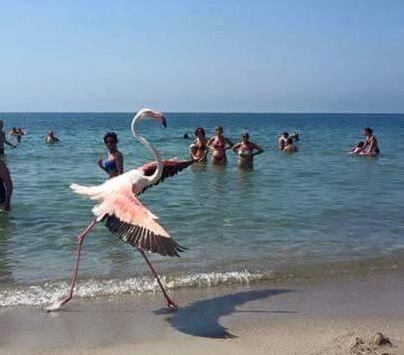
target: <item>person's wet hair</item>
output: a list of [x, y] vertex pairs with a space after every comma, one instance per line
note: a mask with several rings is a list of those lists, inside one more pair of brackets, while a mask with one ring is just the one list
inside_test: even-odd
[[288, 138], [289, 136], [288, 132], [283, 132], [282, 135], [284, 138]]
[[293, 139], [292, 138], [288, 138], [286, 142], [288, 144], [293, 144]]
[[116, 133], [112, 132], [107, 132], [104, 136], [103, 140], [104, 140], [105, 145], [106, 144], [108, 139], [111, 138], [113, 139], [115, 143], [118, 143], [118, 139]]
[[223, 133], [223, 129], [222, 126], [216, 126], [215, 128], [215, 132], [221, 131], [219, 132]]

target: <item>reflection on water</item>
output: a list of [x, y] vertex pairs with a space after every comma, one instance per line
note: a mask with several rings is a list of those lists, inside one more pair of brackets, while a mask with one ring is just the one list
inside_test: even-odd
[[236, 174], [234, 174], [234, 178], [237, 184], [235, 191], [239, 194], [240, 198], [245, 199], [247, 203], [249, 199], [248, 197], [253, 193], [253, 192], [256, 187], [257, 182], [251, 169], [248, 170], [238, 169]]

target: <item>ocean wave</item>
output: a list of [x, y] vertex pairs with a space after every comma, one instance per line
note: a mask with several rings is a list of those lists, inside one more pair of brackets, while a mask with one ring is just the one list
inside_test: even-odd
[[[161, 280], [167, 289], [171, 289], [201, 287], [212, 287], [234, 285], [245, 285], [254, 282], [269, 279], [274, 277], [273, 272], [251, 272], [246, 270], [244, 271], [197, 273], [181, 276], [179, 277], [168, 277], [162, 276]], [[41, 306], [49, 304], [64, 296], [70, 287], [68, 283], [60, 281], [61, 282], [49, 282], [39, 285], [12, 287], [0, 289], [0, 307], [23, 306]], [[137, 277], [122, 280], [116, 279], [102, 280], [91, 279], [84, 281], [78, 282], [75, 293], [75, 297], [88, 298], [100, 296], [107, 296], [160, 291], [159, 287], [155, 279], [144, 277]]]

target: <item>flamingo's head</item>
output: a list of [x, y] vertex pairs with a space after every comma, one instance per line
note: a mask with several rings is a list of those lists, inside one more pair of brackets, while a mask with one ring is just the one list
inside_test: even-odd
[[146, 108], [144, 108], [139, 111], [136, 116], [137, 116], [142, 119], [154, 119], [159, 122], [165, 127], [167, 127], [166, 119], [163, 114], [159, 113], [161, 112], [156, 111]]

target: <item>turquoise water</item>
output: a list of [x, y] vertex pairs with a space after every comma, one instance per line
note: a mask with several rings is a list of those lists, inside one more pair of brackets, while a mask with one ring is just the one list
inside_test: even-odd
[[[150, 256], [158, 270], [173, 287], [207, 285], [230, 282], [244, 282], [290, 266], [340, 261], [363, 260], [374, 257], [385, 257], [404, 249], [403, 186], [404, 152], [404, 115], [302, 114], [239, 114], [167, 113], [168, 128], [164, 129], [149, 121], [141, 125], [141, 134], [158, 148], [164, 158], [187, 158], [187, 147], [191, 142], [181, 138], [186, 131], [192, 138], [194, 127], [203, 126], [210, 135], [217, 124], [223, 125], [227, 136], [236, 142], [242, 130], [249, 130], [252, 140], [264, 148], [265, 152], [256, 158], [254, 172], [242, 172], [237, 169], [235, 156], [231, 153], [227, 167], [220, 168], [210, 165], [194, 166], [146, 192], [142, 197], [143, 203], [159, 216], [160, 222], [178, 242], [189, 249], [180, 259]], [[6, 146], [7, 162], [14, 181], [14, 191], [11, 214], [0, 214], [0, 285], [2, 305], [47, 303], [55, 292], [64, 291], [70, 276], [77, 235], [91, 219], [92, 202], [75, 195], [68, 187], [73, 182], [86, 185], [103, 183], [106, 175], [97, 167], [96, 160], [105, 154], [102, 138], [106, 131], [114, 130], [120, 138], [119, 147], [125, 158], [125, 170], [136, 167], [151, 159], [147, 150], [133, 139], [129, 129], [132, 115], [123, 113], [2, 113], [6, 132], [16, 125], [29, 131], [15, 150]], [[100, 223], [86, 239], [80, 272], [81, 286], [79, 290], [83, 296], [155, 289], [155, 285], [148, 277], [147, 267], [134, 249], [111, 235]], [[364, 126], [373, 127], [383, 153], [377, 159], [349, 156], [345, 153], [362, 137], [361, 132]], [[284, 130], [300, 132], [299, 153], [291, 155], [277, 151], [277, 135]], [[62, 142], [54, 145], [44, 144], [45, 133], [51, 127]]]

